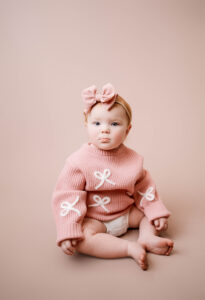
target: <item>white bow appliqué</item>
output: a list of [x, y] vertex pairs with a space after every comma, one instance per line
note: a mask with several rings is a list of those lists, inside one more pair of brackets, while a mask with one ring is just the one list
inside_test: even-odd
[[142, 203], [145, 198], [147, 201], [153, 201], [155, 199], [155, 195], [152, 193], [154, 189], [153, 187], [149, 187], [146, 191], [145, 193], [142, 193], [138, 191], [139, 194], [143, 196], [140, 202], [140, 206], [142, 206]]
[[101, 196], [95, 195], [93, 196], [93, 200], [97, 203], [88, 205], [89, 207], [92, 206], [101, 206], [106, 212], [110, 212], [109, 211], [104, 205], [108, 204], [111, 200], [110, 197], [107, 196], [103, 198], [99, 197]]
[[77, 196], [75, 201], [72, 203], [70, 203], [66, 201], [62, 202], [60, 207], [62, 208], [61, 213], [60, 211], [60, 216], [66, 216], [71, 210], [76, 212], [80, 217], [81, 215], [81, 214], [79, 210], [72, 207], [79, 201], [79, 196]]
[[94, 174], [96, 178], [101, 180], [101, 181], [95, 188], [96, 190], [103, 185], [105, 181], [109, 182], [110, 184], [115, 185], [115, 183], [107, 178], [111, 175], [111, 173], [109, 169], [105, 169], [102, 174], [100, 171], [95, 171]]

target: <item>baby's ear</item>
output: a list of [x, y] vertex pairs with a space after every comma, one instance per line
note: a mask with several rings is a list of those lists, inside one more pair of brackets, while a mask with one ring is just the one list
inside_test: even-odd
[[132, 127], [132, 125], [130, 123], [127, 129], [126, 133], [127, 135]]

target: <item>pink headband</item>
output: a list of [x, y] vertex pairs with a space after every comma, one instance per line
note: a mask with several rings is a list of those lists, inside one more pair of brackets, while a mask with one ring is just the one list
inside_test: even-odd
[[95, 85], [93, 85], [83, 90], [81, 94], [82, 97], [84, 102], [84, 112], [87, 114], [91, 109], [97, 102], [100, 102], [106, 105], [108, 110], [116, 103], [120, 104], [125, 110], [130, 120], [131, 120], [130, 112], [129, 112], [126, 107], [123, 103], [116, 101], [118, 93], [115, 93], [115, 90], [112, 84], [110, 83], [108, 83], [102, 87], [102, 91], [101, 93], [97, 93], [97, 89]]
[[100, 102], [104, 103], [107, 107], [108, 111], [111, 108], [115, 101], [117, 95], [115, 92], [114, 88], [111, 83], [108, 83], [102, 87], [102, 91], [101, 93], [97, 93], [97, 89], [95, 85], [93, 85], [87, 88], [82, 91], [81, 95], [83, 99], [85, 108], [84, 107], [84, 112], [87, 113], [91, 110], [92, 107], [95, 103]]

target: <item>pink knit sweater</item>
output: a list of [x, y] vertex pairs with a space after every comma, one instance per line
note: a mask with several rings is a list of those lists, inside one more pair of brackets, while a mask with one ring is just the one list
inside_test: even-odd
[[83, 234], [81, 226], [85, 216], [102, 221], [107, 221], [112, 220], [128, 212], [133, 204], [144, 213], [150, 221], [160, 217], [169, 217], [170, 213], [159, 198], [155, 185], [148, 171], [143, 168], [143, 157], [131, 149], [122, 144], [116, 149], [107, 151], [99, 149], [88, 143], [82, 145], [82, 147], [67, 158], [65, 165], [59, 176], [53, 193], [52, 202], [52, 207], [56, 223], [57, 231], [57, 245], [60, 246], [60, 242], [66, 239], [74, 238], [83, 239]]

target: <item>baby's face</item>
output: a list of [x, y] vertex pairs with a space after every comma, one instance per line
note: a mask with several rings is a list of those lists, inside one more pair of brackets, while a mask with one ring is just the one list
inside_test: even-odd
[[125, 111], [123, 107], [119, 104], [113, 107], [108, 111], [103, 104], [99, 103], [99, 104], [95, 105], [89, 114], [87, 120], [86, 125], [89, 141], [89, 142], [93, 144], [100, 149], [105, 150], [109, 150], [117, 148], [121, 144], [122, 144], [126, 137], [131, 127], [131, 125], [128, 126], [128, 119]]

